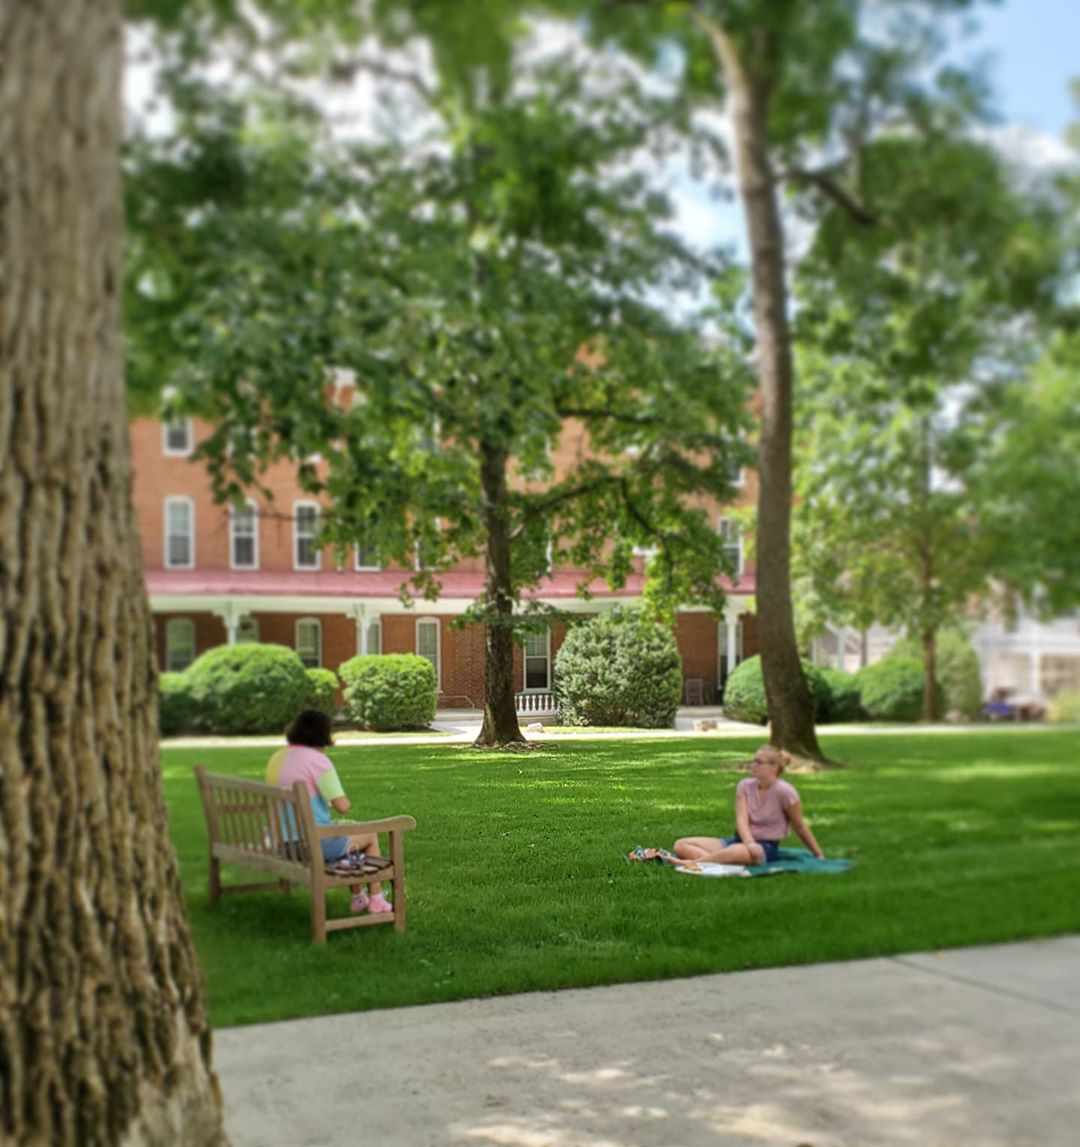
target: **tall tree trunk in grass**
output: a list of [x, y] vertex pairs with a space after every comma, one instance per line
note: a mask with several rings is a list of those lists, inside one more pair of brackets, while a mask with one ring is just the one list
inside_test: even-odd
[[791, 595], [790, 538], [792, 487], [793, 360], [789, 322], [784, 243], [777, 193], [777, 182], [770, 159], [768, 126], [775, 65], [769, 31], [758, 36], [758, 59], [746, 61], [720, 24], [701, 16], [724, 74], [732, 107], [740, 197], [745, 211], [751, 255], [753, 299], [761, 399], [757, 536], [757, 612], [764, 684], [770, 714], [772, 743], [796, 755], [819, 760], [824, 758], [815, 733], [814, 703], [799, 659]]
[[493, 444], [481, 443], [481, 482], [487, 539], [485, 557], [485, 603], [495, 616], [488, 619], [485, 626], [485, 649], [484, 720], [475, 745], [482, 747], [503, 747], [524, 742], [516, 712], [513, 682], [513, 634], [509, 622], [513, 609], [513, 588], [508, 510], [507, 470], [509, 455], [505, 448]]
[[0, 943], [0, 1139], [5, 1143], [91, 1146], [100, 1144], [223, 1145], [220, 1096], [210, 1064], [210, 1031], [160, 785], [153, 641], [131, 501], [120, 327], [122, 217], [118, 162], [120, 135], [121, 7], [117, 0], [7, 0], [0, 9]]

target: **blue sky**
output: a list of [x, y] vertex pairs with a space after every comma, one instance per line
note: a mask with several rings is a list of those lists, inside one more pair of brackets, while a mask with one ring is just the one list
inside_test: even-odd
[[996, 6], [982, 6], [979, 17], [981, 29], [971, 44], [989, 53], [994, 66], [991, 73], [999, 99], [999, 108], [1005, 121], [1022, 123], [1059, 138], [1069, 123], [1080, 119], [1080, 110], [1071, 102], [1068, 87], [1071, 78], [1080, 78], [1080, 0], [1006, 0]]

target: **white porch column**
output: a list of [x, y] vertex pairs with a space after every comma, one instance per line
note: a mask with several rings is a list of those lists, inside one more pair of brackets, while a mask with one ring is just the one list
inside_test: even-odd
[[739, 625], [738, 614], [733, 606], [726, 606], [725, 611], [726, 639], [727, 649], [727, 665], [729, 674], [735, 669], [737, 654], [738, 623]]
[[226, 602], [221, 608], [213, 611], [214, 615], [220, 617], [225, 624], [228, 645], [235, 645], [237, 640], [238, 626], [243, 615], [232, 602]]
[[367, 653], [367, 645], [366, 634], [367, 622], [366, 605], [354, 605], [349, 612], [355, 622], [357, 639], [356, 645], [357, 653], [362, 654]]
[[1030, 692], [1037, 696], [1042, 696], [1042, 655], [1041, 651], [1034, 651], [1029, 654], [1029, 670]]
[[846, 665], [846, 652], [848, 636], [848, 627], [842, 626], [837, 629], [836, 669], [844, 670]]

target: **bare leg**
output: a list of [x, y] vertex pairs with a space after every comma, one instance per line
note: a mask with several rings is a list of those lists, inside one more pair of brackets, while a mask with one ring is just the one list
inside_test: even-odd
[[756, 848], [756, 856], [747, 845], [741, 843], [725, 846], [720, 838], [692, 837], [679, 839], [674, 846], [674, 853], [682, 859], [715, 863], [742, 865], [757, 864], [763, 857], [763, 850]]
[[[348, 852], [363, 852], [371, 857], [381, 858], [377, 833], [360, 836], [349, 836], [348, 841]], [[379, 894], [381, 890], [381, 882], [372, 882], [369, 887], [372, 894]], [[362, 890], [363, 885], [355, 885], [350, 888], [354, 894]]]

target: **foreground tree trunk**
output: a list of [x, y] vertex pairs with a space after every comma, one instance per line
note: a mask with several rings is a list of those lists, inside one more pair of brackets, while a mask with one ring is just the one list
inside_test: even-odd
[[775, 180], [768, 149], [769, 79], [747, 69], [722, 28], [711, 24], [709, 31], [728, 86], [736, 145], [739, 192], [745, 210], [751, 254], [753, 294], [761, 400], [757, 542], [757, 614], [764, 683], [770, 717], [772, 743], [802, 758], [824, 759], [816, 737], [813, 699], [801, 666], [795, 632], [790, 579], [790, 528], [792, 489], [793, 363], [789, 324], [784, 245]]
[[513, 681], [513, 635], [509, 623], [513, 609], [513, 594], [509, 524], [507, 517], [507, 452], [500, 447], [481, 445], [481, 473], [487, 541], [485, 556], [485, 603], [495, 610], [496, 618], [485, 625], [485, 703], [483, 724], [475, 744], [479, 747], [502, 747], [526, 742], [517, 719]]
[[120, 136], [121, 7], [118, 0], [7, 0], [0, 9], [0, 874], [0, 1142], [61, 1145], [212, 1145], [225, 1143], [201, 979], [187, 923], [160, 783], [152, 635], [131, 501], [120, 326], [122, 216], [118, 164]]

